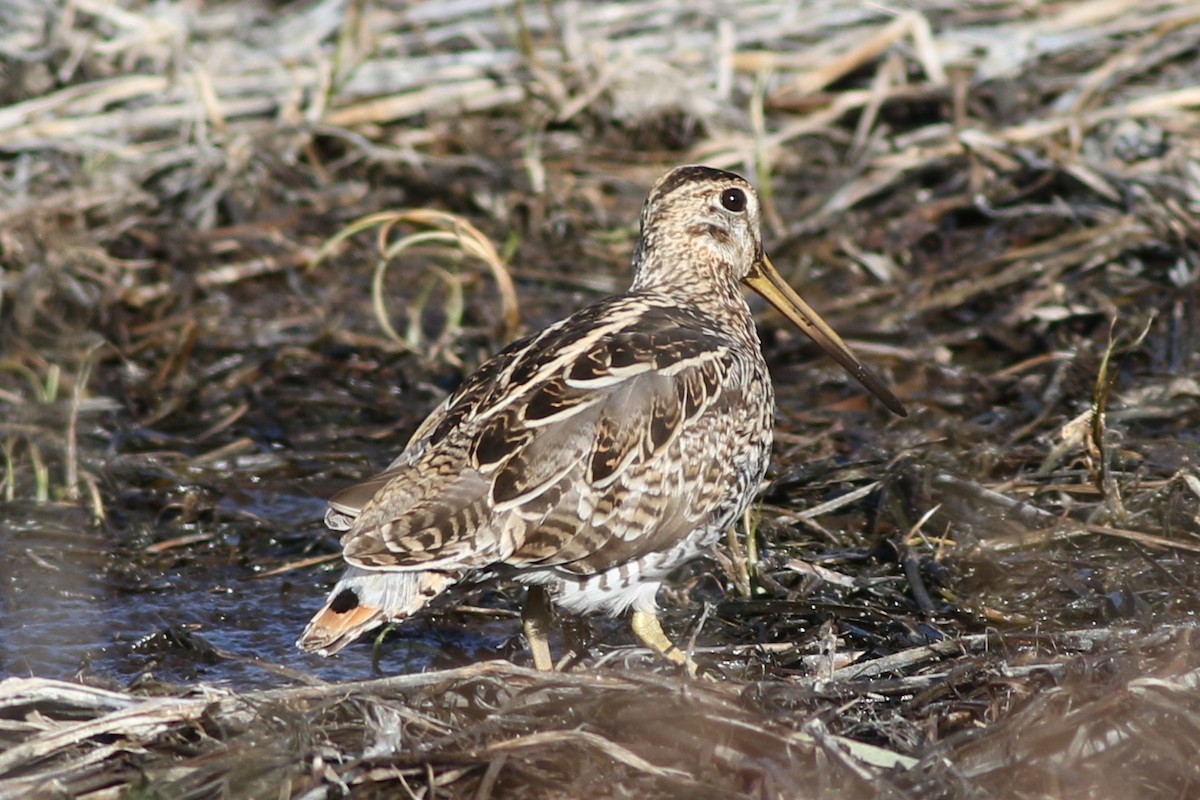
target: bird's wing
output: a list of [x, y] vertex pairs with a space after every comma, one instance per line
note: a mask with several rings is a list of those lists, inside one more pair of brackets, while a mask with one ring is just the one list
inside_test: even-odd
[[[518, 513], [530, 523], [522, 544], [507, 560], [510, 565], [553, 566], [582, 575], [593, 574], [676, 544], [700, 525], [719, 504], [729, 472], [703, 453], [689, 452], [689, 444], [721, 432], [707, 431], [696, 437], [696, 425], [705, 426], [706, 412], [730, 402], [723, 379], [732, 365], [732, 353], [717, 341], [691, 352], [660, 346], [655, 368], [621, 383], [596, 406], [581, 454], [573, 469], [545, 483], [539, 503], [526, 503]], [[532, 442], [510, 468], [519, 470], [538, 461], [556, 443], [548, 440]], [[533, 480], [543, 478], [534, 471]]]
[[627, 299], [628, 313], [612, 308], [597, 321], [576, 316], [502, 353], [482, 368], [419, 429], [405, 456], [361, 491], [364, 496], [374, 490], [343, 539], [346, 561], [370, 569], [455, 569], [484, 567], [493, 563], [563, 565], [587, 573], [669, 545], [693, 529], [709, 498], [671, 491], [680, 484], [674, 474], [688, 467], [660, 458], [684, 429], [722, 400], [723, 380], [734, 357], [727, 337], [703, 327], [686, 310], [637, 306]]

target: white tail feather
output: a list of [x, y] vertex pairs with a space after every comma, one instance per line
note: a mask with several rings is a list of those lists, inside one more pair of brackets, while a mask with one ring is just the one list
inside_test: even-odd
[[436, 596], [456, 582], [457, 576], [442, 572], [422, 571], [373, 571], [350, 566], [332, 590], [324, 606], [309, 623], [297, 643], [298, 648], [327, 656], [333, 654], [371, 629], [386, 622], [402, 620], [417, 612]]

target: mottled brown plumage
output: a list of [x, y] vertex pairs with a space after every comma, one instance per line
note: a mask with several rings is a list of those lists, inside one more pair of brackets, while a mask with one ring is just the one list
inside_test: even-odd
[[[668, 572], [710, 546], [750, 503], [767, 466], [772, 430], [773, 392], [751, 315], [739, 287], [744, 282], [766, 297], [899, 414], [901, 405], [804, 302], [781, 281], [761, 249], [759, 205], [752, 188], [736, 174], [692, 165], [671, 171], [655, 185], [643, 209], [632, 287], [504, 349], [472, 375], [418, 428], [403, 453], [381, 474], [332, 498], [326, 520], [331, 529], [346, 531], [342, 541], [349, 569], [297, 643], [304, 649], [333, 653], [374, 625], [408, 617], [449, 586], [469, 576], [499, 574], [548, 592], [555, 603], [573, 612], [634, 612], [634, 629], [647, 644], [679, 663], [683, 658], [658, 627], [654, 596]], [[529, 618], [526, 629], [539, 667], [549, 666], [541, 619]]]

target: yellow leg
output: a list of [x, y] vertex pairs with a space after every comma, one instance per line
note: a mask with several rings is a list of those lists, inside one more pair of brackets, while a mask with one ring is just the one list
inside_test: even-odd
[[528, 590], [522, 613], [523, 628], [534, 663], [535, 668], [540, 671], [552, 671], [554, 667], [549, 647], [548, 634], [551, 622], [551, 614], [548, 595], [542, 586], [531, 586]]
[[631, 620], [631, 627], [639, 639], [648, 647], [670, 662], [686, 667], [688, 674], [694, 676], [696, 672], [696, 665], [687, 659], [686, 655], [667, 637], [656, 614], [639, 611], [634, 611]]

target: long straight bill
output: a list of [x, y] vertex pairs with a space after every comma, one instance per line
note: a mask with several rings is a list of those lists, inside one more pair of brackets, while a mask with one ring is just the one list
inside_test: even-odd
[[780, 276], [768, 258], [764, 255], [761, 260], [744, 280], [746, 284], [769, 302], [835, 360], [866, 388], [878, 397], [889, 410], [901, 416], [907, 416], [905, 408], [884, 383], [862, 363], [845, 342]]

